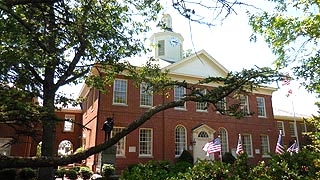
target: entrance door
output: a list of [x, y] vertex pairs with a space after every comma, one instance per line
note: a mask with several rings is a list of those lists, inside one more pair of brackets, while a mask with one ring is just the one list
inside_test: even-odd
[[192, 132], [194, 144], [193, 145], [193, 153], [194, 161], [195, 163], [198, 159], [202, 160], [207, 159], [213, 160], [215, 156], [211, 155], [207, 156], [206, 152], [203, 149], [204, 145], [208, 142], [213, 140], [213, 135], [215, 131], [215, 130], [204, 124], [199, 127], [193, 130], [193, 134]]

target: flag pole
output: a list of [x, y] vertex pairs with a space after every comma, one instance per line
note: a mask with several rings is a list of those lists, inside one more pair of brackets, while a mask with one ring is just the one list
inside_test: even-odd
[[[222, 157], [222, 146], [221, 144], [220, 157], [221, 162], [223, 162]], [[220, 144], [221, 142], [220, 135], [218, 135], [219, 140], [220, 138]]]
[[299, 147], [299, 141], [297, 129], [296, 115], [295, 112], [294, 104], [293, 95], [292, 98], [292, 108], [293, 112], [294, 126], [294, 131], [296, 139], [296, 142]]

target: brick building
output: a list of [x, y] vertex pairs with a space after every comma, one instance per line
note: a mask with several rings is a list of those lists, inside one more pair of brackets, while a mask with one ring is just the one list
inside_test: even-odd
[[[15, 129], [14, 121], [12, 122], [0, 123], [0, 153], [5, 155], [14, 156], [18, 156], [27, 157], [36, 156], [37, 152], [37, 147], [41, 140], [41, 127], [35, 127], [33, 128], [38, 129], [39, 135], [34, 139], [29, 136], [19, 135]], [[57, 122], [56, 131], [56, 140], [55, 151], [57, 155], [69, 154], [73, 152], [78, 148], [82, 146], [82, 127], [72, 122], [66, 121]], [[58, 110], [56, 112], [57, 117], [64, 119], [71, 119], [77, 123], [82, 125], [82, 110], [78, 109], [64, 109]], [[12, 140], [15, 142], [11, 145], [5, 145]]]
[[[169, 160], [173, 163], [184, 150], [188, 150], [193, 156], [195, 160], [207, 158], [202, 148], [205, 143], [220, 135], [222, 146], [222, 153], [229, 152], [235, 155], [239, 132], [242, 136], [243, 147], [251, 162], [255, 162], [271, 157], [267, 154], [274, 151], [278, 135], [277, 122], [274, 118], [272, 104], [272, 94], [276, 89], [269, 87], [262, 87], [247, 95], [243, 95], [239, 100], [244, 111], [253, 113], [253, 115], [238, 119], [221, 115], [212, 105], [206, 108], [204, 103], [187, 102], [184, 106], [170, 109], [158, 113], [140, 127], [118, 142], [116, 153], [116, 169], [121, 170], [131, 164], [146, 162], [150, 160]], [[170, 96], [148, 93], [143, 90], [145, 85], [143, 83], [138, 87], [130, 80], [120, 74], [114, 81], [113, 86], [107, 87], [109, 94], [104, 94], [94, 89], [84, 85], [79, 96], [88, 100], [83, 103], [83, 123], [89, 128], [83, 132], [84, 141], [86, 148], [102, 143], [104, 139], [103, 124], [108, 117], [114, 117], [114, 125], [113, 134], [118, 132], [135, 120], [145, 111], [153, 106], [181, 98], [186, 93], [186, 89], [177, 86], [167, 92]], [[169, 77], [174, 80], [185, 81], [193, 85], [200, 80], [209, 76], [226, 76], [229, 71], [204, 50], [183, 59], [183, 37], [178, 33], [172, 31], [171, 18], [167, 15], [164, 19], [167, 26], [165, 31], [153, 34], [150, 40], [154, 45], [153, 54], [162, 70], [169, 70]], [[86, 164], [94, 169], [101, 165], [99, 154], [87, 159]], [[198, 87], [204, 90], [214, 88], [218, 84], [208, 84]], [[222, 109], [232, 102], [227, 98], [219, 103]], [[134, 65], [141, 62], [131, 61]], [[92, 73], [99, 73], [93, 68]]]

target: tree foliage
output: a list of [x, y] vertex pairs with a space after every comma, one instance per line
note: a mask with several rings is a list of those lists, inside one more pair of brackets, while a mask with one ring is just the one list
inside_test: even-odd
[[[140, 126], [158, 112], [181, 105], [187, 101], [207, 102], [214, 105], [226, 96], [233, 98], [233, 95], [250, 91], [264, 83], [280, 79], [277, 73], [267, 68], [257, 68], [236, 73], [230, 73], [226, 78], [218, 77], [209, 77], [192, 86], [185, 82], [171, 81], [161, 69], [155, 63], [147, 63], [146, 67], [136, 68], [120, 59], [133, 56], [145, 51], [140, 35], [149, 30], [148, 22], [155, 21], [161, 7], [158, 1], [145, 1], [125, 0], [120, 2], [113, 0], [108, 1], [86, 0], [75, 1], [69, 0], [56, 1], [52, 0], [15, 0], [11, 1], [0, 0], [0, 82], [3, 92], [9, 94], [1, 99], [1, 116], [10, 119], [10, 112], [23, 112], [24, 116], [14, 119], [26, 125], [41, 122], [42, 128], [42, 134], [41, 157], [35, 158], [27, 158], [0, 156], [0, 167], [53, 167], [59, 165], [64, 165], [82, 160], [115, 144], [122, 138]], [[57, 94], [60, 87], [69, 84], [76, 84], [85, 79], [88, 85], [97, 87], [102, 90], [118, 73], [123, 71], [127, 73], [129, 78], [135, 79], [136, 82], [146, 81], [152, 85], [153, 90], [160, 92], [175, 85], [179, 85], [190, 89], [191, 93], [186, 95], [184, 99], [157, 105], [144, 113], [120, 133], [116, 135], [109, 141], [73, 155], [64, 157], [53, 157], [55, 141], [55, 130], [57, 119], [54, 113], [56, 103], [68, 102], [73, 100], [63, 94]], [[43, 106], [36, 106], [26, 103], [6, 104], [14, 94], [10, 94], [19, 92], [18, 100], [27, 96], [21, 93], [32, 93], [32, 97], [36, 96], [43, 99]], [[203, 96], [195, 87], [212, 82], [216, 82], [222, 84]], [[52, 168], [45, 169], [41, 168], [38, 175], [43, 179], [52, 179]], [[225, 114], [240, 117], [237, 105], [229, 109]], [[97, 69], [102, 74], [89, 76], [92, 69]], [[6, 85], [13, 87], [8, 89]]]
[[252, 36], [252, 40], [256, 40], [256, 35], [262, 35], [271, 48], [274, 54], [278, 55], [278, 59], [276, 62], [277, 67], [280, 68], [287, 67], [289, 64], [293, 69], [296, 76], [304, 80], [303, 84], [305, 85], [307, 89], [313, 92], [320, 93], [320, 50], [319, 46], [320, 34], [319, 30], [320, 28], [320, 16], [319, 12], [320, 2], [316, 0], [299, 0], [297, 1], [274, 1], [276, 5], [273, 12], [266, 12], [250, 15], [250, 24], [254, 31]]

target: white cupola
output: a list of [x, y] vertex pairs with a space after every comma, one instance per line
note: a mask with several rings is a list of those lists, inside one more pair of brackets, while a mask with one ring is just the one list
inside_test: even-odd
[[172, 19], [170, 15], [168, 14], [164, 14], [162, 18], [162, 24], [164, 25], [163, 32], [154, 33], [151, 37], [150, 39], [153, 52], [153, 56], [156, 58], [159, 58], [173, 63], [178, 61], [182, 59], [183, 55], [183, 42], [184, 40], [181, 34], [173, 32], [172, 27]]

